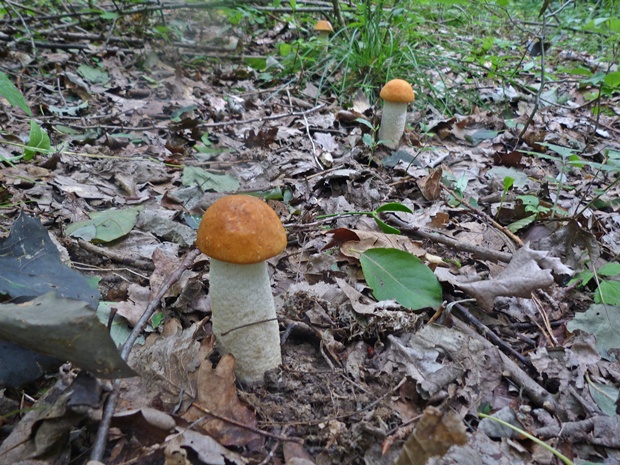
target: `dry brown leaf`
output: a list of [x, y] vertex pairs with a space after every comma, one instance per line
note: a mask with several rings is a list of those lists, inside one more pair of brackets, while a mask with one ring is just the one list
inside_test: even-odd
[[422, 194], [427, 200], [432, 201], [436, 200], [440, 197], [441, 193], [441, 177], [443, 173], [443, 169], [440, 167], [431, 170], [428, 175], [421, 179], [416, 182]]
[[211, 437], [190, 429], [187, 429], [171, 437], [166, 442], [165, 454], [166, 458], [166, 465], [188, 465], [195, 462], [187, 460], [187, 454], [186, 450], [190, 449], [194, 451], [202, 463], [217, 464], [231, 463], [237, 465], [245, 465], [249, 461], [237, 453], [228, 450]]
[[364, 251], [375, 248], [393, 248], [406, 251], [418, 257], [422, 257], [426, 254], [425, 250], [421, 248], [420, 242], [414, 241], [407, 237], [403, 236], [372, 231], [360, 230], [353, 230], [345, 228], [339, 228], [328, 232], [332, 235], [332, 240], [325, 247], [326, 249], [335, 246], [339, 246], [342, 254], [348, 257], [358, 259]]
[[559, 274], [570, 274], [572, 271], [566, 267], [556, 258], [549, 256], [548, 252], [534, 251], [527, 244], [514, 254], [508, 266], [497, 276], [492, 279], [470, 283], [456, 282], [455, 284], [470, 295], [475, 298], [482, 309], [487, 312], [492, 311], [495, 298], [501, 296], [530, 298], [533, 291], [551, 286], [554, 282], [552, 270]]
[[248, 447], [252, 450], [258, 450], [263, 446], [264, 438], [246, 429], [209, 416], [208, 411], [253, 428], [257, 428], [257, 420], [255, 414], [237, 398], [234, 370], [234, 357], [227, 353], [214, 369], [208, 360], [204, 359], [197, 373], [197, 395], [194, 403], [183, 416], [185, 420], [192, 422], [204, 418], [197, 428], [215, 439], [224, 446]]
[[512, 151], [507, 153], [503, 152], [496, 152], [493, 156], [493, 160], [495, 165], [510, 167], [517, 167], [521, 166], [521, 161], [523, 157], [523, 153], [518, 151]]
[[442, 456], [454, 445], [464, 445], [467, 441], [467, 437], [465, 428], [462, 422], [454, 412], [450, 412], [444, 413], [437, 408], [430, 406], [425, 409], [423, 415], [412, 434], [404, 445], [403, 450], [394, 465], [425, 465], [430, 458], [434, 456]]
[[246, 132], [244, 137], [245, 143], [248, 148], [260, 147], [265, 148], [269, 147], [269, 145], [275, 142], [278, 131], [278, 127], [273, 127], [257, 130], [250, 130]]

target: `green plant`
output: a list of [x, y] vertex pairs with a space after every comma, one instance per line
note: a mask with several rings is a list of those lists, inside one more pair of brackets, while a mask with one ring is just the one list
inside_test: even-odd
[[[29, 141], [25, 147], [22, 155], [9, 158], [0, 155], [0, 162], [5, 162], [12, 165], [13, 163], [22, 159], [27, 160], [34, 158], [37, 152], [47, 153], [50, 148], [50, 140], [45, 130], [33, 119], [30, 120], [30, 133]], [[7, 75], [0, 71], [0, 95], [7, 99], [10, 105], [22, 109], [28, 116], [33, 117], [32, 112], [22, 94], [9, 79]]]
[[400, 212], [413, 213], [408, 207], [400, 203], [395, 202], [391, 202], [383, 205], [372, 211], [362, 211], [339, 213], [320, 215], [315, 218], [320, 219], [338, 217], [360, 215], [369, 216], [373, 218], [382, 232], [389, 234], [400, 234], [400, 230], [389, 225], [379, 218], [379, 214], [383, 212]]
[[530, 215], [508, 225], [507, 228], [512, 232], [516, 232], [525, 227], [531, 224], [538, 219], [540, 215], [549, 213], [551, 209], [540, 204], [540, 199], [533, 195], [521, 195], [516, 198], [521, 201], [527, 213], [531, 213]]
[[607, 263], [597, 270], [593, 268], [590, 270], [587, 269], [580, 272], [570, 281], [569, 286], [574, 284], [580, 287], [587, 287], [593, 279], [596, 284], [595, 294], [594, 297], [595, 303], [602, 303], [616, 306], [620, 306], [620, 281], [600, 278], [602, 277], [613, 278], [620, 276], [620, 263]]
[[513, 425], [498, 418], [482, 413], [478, 413], [479, 417], [483, 418], [487, 418], [498, 423], [515, 431], [542, 447], [550, 452], [563, 462], [568, 465], [575, 465], [572, 461], [558, 451], [541, 440], [521, 429], [516, 427]]
[[377, 135], [379, 130], [379, 126], [374, 126], [371, 122], [366, 119], [362, 118], [357, 118], [355, 121], [369, 128], [370, 132], [367, 132], [362, 135], [362, 141], [370, 150], [369, 163], [371, 162], [374, 156], [376, 150], [378, 146], [385, 142], [381, 140], [377, 140]]
[[587, 164], [577, 155], [578, 150], [553, 144], [541, 142], [540, 145], [546, 147], [552, 152], [556, 153], [560, 157], [546, 153], [527, 151], [520, 151], [523, 153], [535, 156], [539, 158], [546, 159], [555, 162], [558, 166], [559, 172], [555, 178], [549, 178], [550, 183], [555, 184], [557, 190], [554, 201], [552, 211], [552, 217], [560, 211], [557, 207], [557, 203], [563, 192], [569, 171], [574, 168], [580, 170]]
[[497, 216], [501, 210], [506, 196], [508, 191], [511, 189], [514, 183], [515, 179], [509, 176], [506, 176], [503, 181], [503, 190], [497, 215], [496, 214], [496, 218], [497, 220]]

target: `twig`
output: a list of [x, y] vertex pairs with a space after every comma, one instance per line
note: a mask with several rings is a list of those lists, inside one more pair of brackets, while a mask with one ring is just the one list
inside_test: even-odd
[[473, 254], [480, 258], [497, 262], [509, 263], [512, 258], [512, 254], [488, 249], [482, 247], [464, 243], [438, 233], [429, 231], [422, 228], [411, 227], [406, 223], [399, 219], [394, 215], [390, 215], [390, 221], [396, 224], [401, 231], [406, 235], [424, 238], [436, 243], [440, 243], [448, 246], [454, 249]]
[[544, 41], [546, 37], [546, 21], [547, 15], [543, 15], [543, 19], [542, 34], [538, 37], [541, 47], [541, 61], [540, 80], [540, 84], [535, 99], [535, 103], [534, 107], [517, 138], [516, 146], [521, 141], [525, 134], [534, 117], [538, 110], [540, 103], [540, 99], [545, 83], [545, 43]]
[[446, 186], [442, 184], [441, 187], [455, 199], [460, 204], [471, 211], [475, 213], [480, 217], [484, 219], [507, 236], [514, 242], [519, 246], [523, 246], [522, 240], [509, 230], [505, 227], [498, 223], [491, 217], [488, 214], [464, 201], [455, 194], [451, 189]]
[[[563, 407], [560, 406], [554, 396], [536, 382], [509, 357], [501, 351], [498, 351], [507, 372], [505, 375], [521, 388], [530, 398], [534, 404], [542, 407], [551, 412], [556, 414], [561, 418], [566, 418], [566, 414]], [[454, 318], [453, 321], [456, 328], [479, 341], [487, 347], [494, 347], [492, 343], [487, 340], [458, 318]]]
[[[17, 16], [24, 27], [24, 29], [30, 33], [29, 29], [24, 18], [20, 13], [15, 7], [15, 6], [12, 2], [8, 1], [5, 3], [7, 3]], [[29, 34], [29, 38], [34, 56], [35, 60], [37, 57], [37, 46], [36, 48], [35, 42], [32, 36], [32, 34]]]
[[193, 401], [192, 406], [209, 415], [217, 419], [252, 432], [261, 435], [275, 439], [280, 441], [289, 442], [293, 442], [303, 444], [303, 439], [299, 438], [279, 435], [262, 430], [242, 423], [230, 418], [222, 416], [218, 414], [214, 413], [209, 409], [198, 404]]
[[[260, 0], [242, 0], [228, 1], [224, 0], [222, 1], [191, 3], [154, 2], [149, 4], [157, 6], [145, 6], [124, 10], [114, 9], [114, 13], [125, 16], [167, 10], [190, 9], [210, 9], [224, 7], [233, 7], [247, 4], [260, 3]], [[99, 15], [110, 11], [103, 9], [95, 10], [91, 10], [73, 11], [75, 12], [43, 16], [30, 16], [24, 18], [26, 22], [39, 21], [47, 21], [67, 18], [68, 17], [78, 17]], [[9, 24], [15, 21], [12, 18], [0, 20], [0, 24]]]
[[[201, 253], [195, 248], [188, 252], [185, 258], [179, 267], [172, 273], [168, 279], [159, 290], [155, 297], [150, 303], [128, 338], [123, 345], [120, 351], [121, 358], [126, 361], [136, 341], [144, 329], [166, 293], [180, 278], [183, 272], [191, 266], [194, 260]], [[113, 384], [113, 389], [106, 401], [94, 444], [91, 453], [90, 459], [94, 461], [100, 462], [103, 458], [112, 417], [119, 399], [119, 395], [120, 379], [116, 379]]]
[[346, 22], [341, 12], [340, 6], [339, 4], [340, 0], [332, 0], [333, 11], [336, 18], [340, 27], [344, 29], [345, 27], [346, 29]]
[[530, 369], [534, 368], [531, 362], [525, 357], [511, 347], [479, 320], [475, 316], [471, 314], [467, 308], [450, 297], [448, 299], [451, 303], [452, 307], [458, 311], [462, 317], [472, 324], [494, 344], [514, 357], [519, 360], [522, 364]]
[[[318, 169], [324, 169], [318, 157], [315, 143], [310, 131], [309, 124], [305, 114], [303, 116], [304, 124], [306, 131], [307, 136], [312, 146], [313, 158], [316, 164]], [[292, 107], [292, 102], [290, 92], [287, 87], [286, 92], [288, 97], [289, 103]]]
[[227, 126], [247, 124], [255, 122], [262, 122], [264, 121], [280, 119], [288, 117], [302, 117], [306, 115], [317, 111], [326, 106], [325, 104], [321, 104], [307, 110], [300, 112], [294, 112], [250, 119], [246, 120], [232, 121], [213, 123], [209, 123], [201, 124], [200, 127], [209, 127], [207, 128]]
[[153, 270], [154, 266], [152, 262], [144, 260], [125, 256], [121, 254], [105, 248], [94, 245], [89, 242], [82, 240], [78, 240], [78, 243], [81, 248], [92, 253], [105, 257], [113, 261], [145, 270]]

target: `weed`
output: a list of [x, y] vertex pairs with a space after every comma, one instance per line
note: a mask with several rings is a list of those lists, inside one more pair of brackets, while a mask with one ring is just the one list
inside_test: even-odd
[[382, 232], [389, 234], [400, 234], [400, 230], [389, 225], [379, 218], [379, 214], [383, 212], [400, 212], [413, 213], [408, 207], [400, 203], [392, 202], [383, 205], [372, 211], [361, 211], [342, 213], [327, 214], [318, 216], [315, 218], [320, 219], [336, 217], [360, 215], [372, 217]]
[[603, 303], [609, 305], [620, 306], [620, 281], [602, 278], [617, 278], [620, 274], [620, 263], [607, 263], [597, 270], [593, 268], [591, 270], [586, 269], [578, 273], [569, 283], [569, 285], [576, 285], [580, 287], [586, 287], [594, 280], [596, 286], [594, 298], [596, 303]]

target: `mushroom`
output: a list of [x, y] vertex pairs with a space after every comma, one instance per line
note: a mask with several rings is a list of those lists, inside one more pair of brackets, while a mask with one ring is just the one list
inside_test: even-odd
[[210, 276], [209, 287], [212, 315], [212, 326], [218, 348], [222, 354], [229, 353], [234, 355], [236, 362], [236, 373], [239, 380], [250, 384], [262, 381], [265, 371], [276, 368], [281, 362], [279, 330], [266, 260], [281, 253], [287, 245], [286, 233], [275, 211], [260, 199], [246, 195], [230, 195], [221, 198], [212, 204], [204, 214], [198, 230], [196, 243], [200, 251], [210, 257]]
[[315, 25], [314, 29], [318, 34], [318, 38], [321, 43], [327, 44], [329, 40], [329, 35], [333, 32], [333, 28], [330, 22], [326, 20], [319, 20]]
[[379, 139], [389, 148], [396, 149], [404, 131], [407, 111], [407, 104], [413, 101], [415, 97], [414, 92], [411, 86], [407, 81], [400, 79], [393, 79], [387, 83], [382, 89], [379, 96], [384, 100], [383, 112], [379, 132]]

